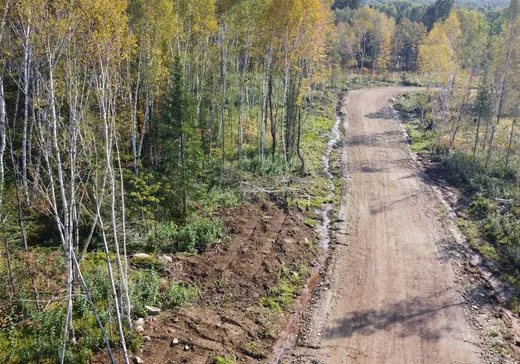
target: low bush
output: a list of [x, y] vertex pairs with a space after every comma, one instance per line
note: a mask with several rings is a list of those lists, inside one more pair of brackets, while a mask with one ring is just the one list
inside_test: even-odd
[[287, 170], [283, 157], [277, 155], [274, 161], [270, 156], [266, 156], [264, 159], [260, 159], [256, 154], [250, 158], [245, 158], [240, 162], [239, 167], [240, 169], [254, 174], [258, 176], [264, 176], [277, 177], [282, 176], [286, 174]]
[[183, 307], [188, 305], [192, 303], [197, 296], [196, 290], [185, 285], [174, 283], [170, 283], [165, 287], [161, 288], [161, 292], [159, 298], [162, 304], [163, 309], [170, 308]]
[[146, 317], [147, 315], [146, 305], [157, 305], [158, 303], [160, 284], [160, 278], [157, 272], [152, 270], [150, 271], [142, 271], [134, 272], [131, 282], [130, 291], [131, 297], [132, 311], [133, 317]]
[[481, 195], [477, 195], [477, 196], [470, 205], [469, 210], [470, 214], [474, 219], [481, 220], [485, 219], [490, 213], [496, 211], [496, 206], [492, 200], [486, 198]]
[[448, 169], [450, 182], [459, 187], [463, 188], [465, 192], [471, 196], [479, 194], [487, 198], [500, 198], [504, 199], [513, 198], [519, 198], [520, 192], [515, 186], [518, 177], [515, 171], [507, 170], [500, 166], [490, 165], [486, 168], [484, 162], [478, 159], [474, 159], [470, 156], [461, 152], [453, 152], [448, 154], [444, 158], [444, 166]]
[[147, 317], [147, 311], [145, 306], [149, 305], [153, 306], [157, 306], [163, 309], [170, 309], [178, 307], [182, 307], [190, 305], [194, 301], [197, 296], [196, 290], [186, 285], [173, 282], [166, 282], [162, 281], [158, 273], [153, 271], [141, 271], [135, 272], [132, 278], [131, 295], [132, 313], [134, 317]]
[[132, 268], [133, 267], [138, 269], [151, 270], [160, 271], [164, 268], [164, 264], [157, 259], [156, 257], [152, 256], [136, 256], [131, 259]]
[[196, 215], [192, 215], [187, 221], [185, 226], [183, 228], [176, 232], [173, 238], [172, 250], [176, 252], [188, 252], [190, 253], [203, 252], [207, 246], [223, 236], [223, 223], [221, 220], [212, 218], [207, 218]]
[[424, 93], [408, 93], [398, 98], [394, 105], [395, 109], [404, 113], [411, 114], [420, 115], [424, 107], [425, 107], [426, 97]]

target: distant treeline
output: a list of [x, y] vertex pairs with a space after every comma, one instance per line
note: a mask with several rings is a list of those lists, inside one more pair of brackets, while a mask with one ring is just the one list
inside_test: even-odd
[[[456, 0], [455, 2], [457, 7], [463, 7], [473, 9], [493, 9], [505, 7], [510, 3], [506, 0]], [[405, 3], [409, 6], [413, 6], [415, 4], [430, 4], [434, 3], [434, 0], [397, 0], [393, 1], [381, 0], [365, 0], [360, 2], [363, 6], [364, 4], [371, 5], [377, 5], [375, 6], [386, 4]]]

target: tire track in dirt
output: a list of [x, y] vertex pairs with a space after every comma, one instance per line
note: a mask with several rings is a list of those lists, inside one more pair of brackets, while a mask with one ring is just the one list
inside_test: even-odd
[[347, 136], [342, 158], [349, 175], [343, 195], [340, 220], [346, 220], [345, 226], [337, 226], [343, 234], [337, 234], [334, 255], [329, 270], [330, 289], [324, 292], [299, 345], [283, 359], [282, 363], [383, 363], [387, 364], [416, 363], [480, 363], [484, 361], [478, 337], [466, 315], [466, 302], [456, 289], [455, 276], [450, 261], [439, 254], [438, 249], [446, 240], [453, 241], [439, 220], [437, 198], [410, 162], [410, 155], [390, 105], [390, 98], [413, 89], [394, 87], [356, 91], [351, 93], [344, 99], [342, 109]]

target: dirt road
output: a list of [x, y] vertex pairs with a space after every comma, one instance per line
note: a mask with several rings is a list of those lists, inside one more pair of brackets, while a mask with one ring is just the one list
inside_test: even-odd
[[340, 219], [346, 221], [338, 233], [335, 257], [330, 268], [330, 286], [314, 311], [306, 332], [300, 343], [282, 362], [315, 363], [379, 363], [383, 364], [424, 363], [446, 364], [451, 363], [483, 363], [478, 336], [467, 319], [467, 305], [456, 289], [454, 275], [449, 259], [443, 252], [453, 239], [439, 222], [441, 212], [435, 196], [412, 165], [409, 151], [390, 105], [390, 98], [411, 89], [395, 88], [382, 88], [352, 92], [342, 101], [347, 139], [343, 151], [349, 182], [343, 197]]

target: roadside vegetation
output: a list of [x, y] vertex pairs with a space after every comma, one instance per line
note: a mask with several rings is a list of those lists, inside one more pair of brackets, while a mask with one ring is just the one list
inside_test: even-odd
[[[496, 273], [520, 289], [520, 232], [519, 228], [520, 210], [520, 193], [518, 171], [519, 162], [516, 149], [508, 151], [502, 148], [493, 150], [495, 154], [486, 167], [486, 139], [474, 149], [475, 134], [478, 126], [474, 119], [469, 122], [454, 148], [439, 148], [439, 131], [432, 126], [431, 107], [432, 97], [426, 93], [412, 93], [400, 97], [395, 104], [395, 108], [402, 112], [412, 150], [417, 153], [428, 168], [428, 172], [433, 178], [457, 187], [462, 193], [458, 212], [460, 217], [457, 222], [468, 239], [469, 243], [487, 259], [495, 263]], [[511, 121], [506, 119], [504, 127], [498, 129], [496, 136], [497, 140], [507, 141], [511, 132]], [[510, 158], [508, 166], [506, 168], [506, 158]]]

